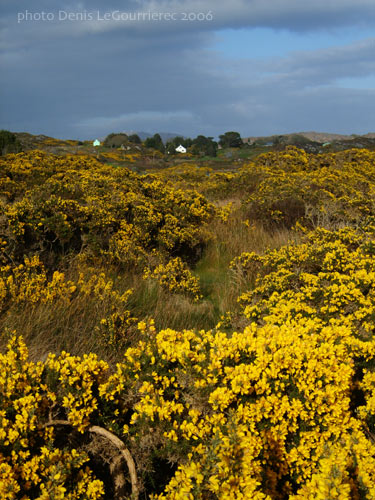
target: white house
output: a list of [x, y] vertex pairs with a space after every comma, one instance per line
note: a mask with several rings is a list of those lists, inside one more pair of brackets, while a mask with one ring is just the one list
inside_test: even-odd
[[97, 139], [93, 142], [93, 146], [95, 146], [96, 147], [101, 145], [100, 141]]
[[182, 153], [186, 153], [187, 151], [187, 149], [180, 144], [175, 150], [177, 152]]

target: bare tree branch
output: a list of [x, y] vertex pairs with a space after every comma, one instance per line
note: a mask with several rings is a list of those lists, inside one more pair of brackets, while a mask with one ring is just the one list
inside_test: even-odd
[[[118, 449], [122, 457], [126, 462], [128, 467], [132, 489], [132, 497], [134, 500], [138, 500], [139, 496], [139, 491], [135, 463], [131, 454], [123, 442], [116, 435], [102, 427], [93, 425], [88, 428], [88, 432], [104, 437], [108, 441], [115, 447]], [[118, 458], [114, 458], [114, 462], [110, 467], [111, 472], [114, 482], [115, 490], [118, 490], [124, 484], [125, 480], [119, 476], [122, 474], [118, 466]], [[68, 420], [51, 420], [42, 427], [59, 426], [59, 425], [66, 426], [73, 426]], [[120, 500], [118, 496], [116, 500]]]

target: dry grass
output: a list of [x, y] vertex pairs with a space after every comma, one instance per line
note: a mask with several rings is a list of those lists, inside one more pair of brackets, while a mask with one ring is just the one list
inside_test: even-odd
[[49, 352], [59, 353], [63, 350], [78, 355], [90, 352], [95, 352], [109, 361], [115, 360], [116, 354], [107, 349], [98, 340], [95, 328], [107, 312], [106, 308], [100, 308], [100, 304], [95, 304], [87, 298], [80, 297], [74, 300], [68, 305], [61, 303], [31, 305], [12, 307], [0, 321], [0, 331], [16, 331], [22, 334], [28, 346], [31, 358], [35, 360], [44, 360]]
[[[106, 269], [106, 273], [114, 281], [114, 288], [122, 292], [132, 287], [133, 292], [126, 307], [131, 311], [132, 315], [141, 320], [153, 318], [158, 329], [171, 328], [179, 330], [186, 329], [212, 329], [227, 311], [238, 312], [237, 297], [254, 284], [255, 277], [239, 275], [229, 269], [229, 262], [244, 251], [263, 254], [267, 249], [280, 247], [296, 236], [290, 231], [282, 228], [269, 233], [261, 225], [252, 225], [246, 220], [241, 208], [236, 208], [226, 223], [218, 221], [212, 222], [210, 229], [214, 236], [196, 267], [195, 274], [199, 277], [204, 298], [198, 304], [183, 295], [174, 295], [162, 289], [158, 284], [143, 280], [140, 274], [119, 272], [115, 269]], [[43, 360], [49, 352], [59, 353], [63, 350], [79, 355], [89, 352], [94, 352], [111, 363], [118, 361], [122, 358], [122, 350], [109, 347], [104, 339], [98, 337], [97, 327], [102, 319], [109, 316], [111, 312], [111, 304], [79, 293], [69, 304], [60, 303], [20, 306], [13, 306], [0, 319], [0, 330], [15, 330], [23, 335], [29, 347], [32, 360]], [[68, 279], [75, 279], [81, 269], [73, 261], [65, 274]], [[129, 342], [137, 340], [133, 329], [129, 334]]]
[[208, 247], [197, 267], [197, 273], [201, 280], [206, 297], [208, 296], [214, 304], [218, 319], [221, 315], [228, 311], [235, 311], [237, 307], [237, 297], [246, 289], [253, 286], [255, 280], [255, 276], [244, 277], [237, 274], [229, 269], [229, 263], [237, 256], [244, 252], [255, 252], [262, 255], [268, 249], [278, 248], [295, 238], [295, 234], [289, 230], [280, 228], [271, 233], [265, 230], [261, 225], [251, 224], [246, 220], [242, 211], [239, 209], [234, 212], [226, 223], [215, 221], [212, 227], [212, 231], [215, 237]]

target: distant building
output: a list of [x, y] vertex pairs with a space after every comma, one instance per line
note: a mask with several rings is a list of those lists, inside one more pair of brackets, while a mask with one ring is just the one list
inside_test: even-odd
[[95, 146], [96, 147], [101, 145], [100, 141], [97, 139], [93, 142], [93, 146]]
[[180, 145], [174, 150], [177, 152], [182, 153], [186, 153], [187, 151], [187, 149], [181, 145]]

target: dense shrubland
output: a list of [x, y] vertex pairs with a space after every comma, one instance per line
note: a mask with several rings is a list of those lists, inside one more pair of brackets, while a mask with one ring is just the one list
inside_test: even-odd
[[375, 154], [362, 150], [314, 156], [292, 147], [283, 152], [262, 155], [236, 171], [226, 172], [184, 164], [139, 176], [129, 170], [103, 164], [86, 156], [57, 157], [38, 151], [10, 155], [0, 158], [0, 322], [3, 349], [0, 358], [0, 497], [6, 499], [97, 499], [102, 498], [217, 499], [375, 499]]

